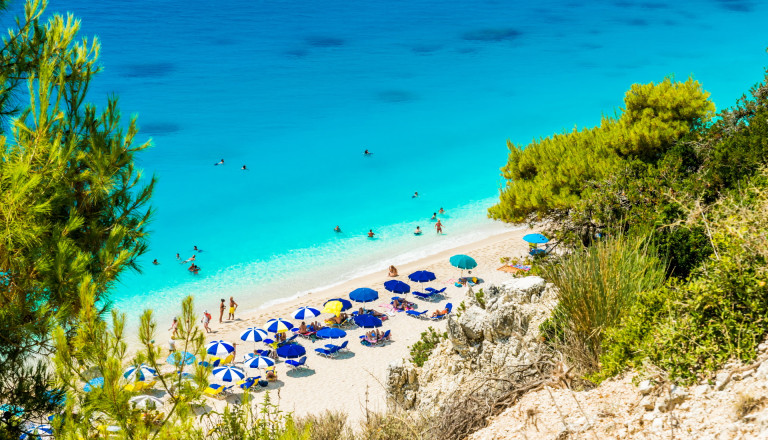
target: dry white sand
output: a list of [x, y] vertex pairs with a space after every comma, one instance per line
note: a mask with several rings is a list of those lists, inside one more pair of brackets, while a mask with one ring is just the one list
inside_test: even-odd
[[[445, 332], [446, 322], [415, 318], [400, 312], [386, 320], [380, 331], [391, 330], [392, 341], [384, 345], [367, 347], [358, 342], [363, 329], [347, 330], [347, 339], [312, 342], [303, 338], [296, 339], [307, 349], [307, 369], [293, 371], [283, 362], [277, 363], [278, 381], [270, 383], [269, 388], [273, 401], [278, 400], [280, 407], [299, 416], [309, 413], [319, 413], [326, 409], [345, 411], [353, 420], [362, 417], [366, 407], [370, 410], [382, 410], [386, 408], [384, 384], [387, 366], [393, 360], [409, 357], [409, 347], [420, 339], [420, 334], [430, 326]], [[460, 270], [448, 264], [450, 256], [461, 253], [473, 257], [479, 265], [471, 273], [485, 281], [479, 287], [512, 278], [510, 274], [498, 271], [501, 257], [524, 256], [529, 247], [521, 238], [531, 229], [520, 229], [487, 238], [474, 243], [445, 251], [397, 268], [400, 276], [395, 278], [409, 283], [413, 290], [422, 291], [421, 286], [408, 280], [407, 275], [417, 270], [428, 270], [435, 273], [437, 280], [424, 285], [439, 289], [447, 287], [443, 298], [435, 302], [421, 300], [410, 294], [400, 295], [417, 304], [419, 310], [429, 309], [427, 316], [450, 301], [456, 309], [464, 296], [467, 288], [454, 287], [454, 282], [460, 277]], [[308, 306], [320, 309], [327, 299], [338, 297], [348, 298], [348, 293], [358, 287], [368, 287], [379, 291], [379, 300], [366, 304], [368, 308], [383, 312], [394, 295], [383, 288], [383, 283], [391, 278], [384, 272], [358, 278], [326, 290], [312, 293], [294, 300], [251, 312], [237, 315], [235, 320], [219, 324], [215, 315], [211, 327], [216, 332], [207, 334], [209, 341], [222, 339], [228, 342], [237, 342], [237, 361], [241, 361], [244, 353], [254, 349], [254, 344], [241, 342], [239, 336], [246, 327], [263, 327], [268, 319], [280, 317], [299, 325], [292, 315], [299, 307]], [[349, 352], [340, 354], [335, 358], [324, 358], [313, 350], [329, 342], [340, 344], [345, 340], [349, 341]], [[207, 398], [211, 407], [220, 408], [225, 402]], [[236, 402], [240, 396], [238, 391], [225, 400], [231, 403]], [[255, 398], [258, 403], [262, 391], [256, 391]], [[257, 348], [267, 348], [261, 343], [256, 343]], [[331, 315], [320, 315], [318, 321]]]

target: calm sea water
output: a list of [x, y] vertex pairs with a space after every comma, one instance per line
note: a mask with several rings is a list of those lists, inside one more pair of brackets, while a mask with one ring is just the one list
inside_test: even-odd
[[[108, 93], [119, 94], [124, 115], [137, 114], [142, 134], [153, 139], [154, 147], [140, 157], [140, 167], [158, 177], [150, 253], [143, 260], [144, 273], [125, 275], [112, 297], [115, 306], [135, 317], [146, 306], [168, 315], [186, 294], [194, 294], [200, 307], [215, 308], [219, 297], [235, 295], [242, 306], [253, 307], [421, 256], [503, 230], [484, 216], [503, 182], [498, 172], [506, 159], [506, 139], [521, 143], [572, 127], [597, 124], [602, 114], [613, 114], [631, 83], [694, 76], [710, 91], [719, 109], [732, 104], [748, 87], [760, 80], [768, 60], [768, 5], [741, 0], [657, 2], [652, 1], [574, 2], [383, 0], [357, 2], [330, 0], [195, 2], [173, 0], [91, 1], [53, 1], [48, 11], [69, 11], [82, 19], [82, 35], [97, 35], [101, 41], [104, 70], [91, 89], [92, 100], [101, 102]], [[442, 206], [447, 235], [437, 238], [429, 218]], [[174, 257], [178, 251], [184, 260], [196, 254], [201, 273], [192, 276]], [[426, 232], [421, 238], [410, 234], [417, 224]], [[371, 227], [378, 235], [375, 241], [363, 237]], [[337, 223], [344, 233], [332, 232]]]

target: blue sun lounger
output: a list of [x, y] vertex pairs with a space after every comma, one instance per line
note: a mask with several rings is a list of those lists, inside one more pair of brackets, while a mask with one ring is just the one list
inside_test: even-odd
[[431, 317], [430, 315], [430, 319], [435, 320], [439, 320], [443, 319], [449, 315], [451, 313], [452, 309], [452, 305], [451, 303], [447, 303], [445, 307], [445, 310], [447, 310], [447, 313], [446, 314], [434, 317]]
[[434, 293], [430, 292], [424, 293], [416, 291], [413, 291], [412, 294], [417, 297], [421, 299], [427, 300], [431, 300], [435, 295]]
[[423, 310], [422, 312], [417, 312], [413, 310], [409, 310], [405, 312], [410, 316], [412, 316], [418, 318], [424, 318], [426, 313], [427, 313], [427, 310]]
[[290, 359], [286, 360], [285, 362], [286, 364], [291, 366], [293, 368], [291, 369], [307, 368], [306, 363], [307, 357], [303, 355], [298, 361]]

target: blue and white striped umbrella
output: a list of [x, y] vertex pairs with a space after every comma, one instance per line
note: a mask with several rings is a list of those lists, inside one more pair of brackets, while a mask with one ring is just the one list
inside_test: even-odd
[[302, 320], [313, 318], [318, 316], [322, 313], [317, 309], [309, 307], [301, 307], [295, 312], [293, 316], [295, 319]]
[[137, 366], [131, 366], [125, 371], [123, 375], [126, 379], [132, 381], [136, 379], [143, 381], [147, 378], [157, 376], [156, 370], [155, 370], [144, 364]]
[[214, 341], [207, 344], [206, 351], [209, 355], [225, 357], [236, 350], [233, 345], [229, 343], [222, 340]]
[[213, 369], [213, 377], [218, 380], [222, 382], [235, 382], [244, 379], [246, 375], [244, 371], [239, 368], [235, 367], [229, 366], [220, 367]]
[[246, 367], [254, 369], [266, 368], [275, 365], [274, 360], [264, 356], [253, 356], [245, 361], [244, 364]]
[[24, 433], [18, 438], [23, 439], [34, 439], [47, 438], [52, 437], [53, 433], [52, 425], [48, 424], [41, 424], [37, 425], [33, 424], [24, 430]]
[[277, 319], [270, 319], [267, 323], [266, 330], [272, 333], [278, 333], [282, 332], [289, 331], [294, 327], [292, 323], [281, 318]]
[[252, 328], [248, 328], [241, 334], [240, 339], [247, 342], [259, 342], [268, 337], [268, 332], [264, 330], [254, 327], [250, 327]]

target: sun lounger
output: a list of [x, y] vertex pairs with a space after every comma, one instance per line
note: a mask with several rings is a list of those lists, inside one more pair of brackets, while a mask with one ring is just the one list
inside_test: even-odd
[[316, 348], [315, 350], [318, 354], [329, 358], [334, 356], [335, 352], [330, 350], [326, 348]]
[[221, 399], [225, 398], [229, 394], [230, 390], [234, 385], [228, 386], [217, 384], [211, 384], [205, 389], [203, 394], [210, 397]]
[[430, 287], [426, 287], [425, 290], [430, 293], [438, 295], [444, 293], [446, 289], [446, 287], [441, 288], [443, 289], [438, 290]]
[[436, 295], [434, 292], [430, 292], [424, 293], [416, 291], [413, 291], [412, 294], [417, 297], [424, 300], [432, 300]]
[[210, 368], [218, 367], [221, 363], [222, 359], [216, 356], [212, 356], [206, 361], [202, 361], [198, 362], [198, 365], [201, 365], [205, 367], [212, 367]]
[[306, 363], [307, 357], [303, 355], [298, 361], [290, 359], [286, 360], [285, 363], [290, 366], [293, 368], [291, 369], [307, 368]]
[[384, 334], [382, 335], [381, 340], [391, 341], [391, 330], [386, 330]]
[[406, 315], [412, 316], [418, 318], [424, 318], [426, 313], [427, 313], [427, 310], [423, 310], [422, 312], [418, 312], [413, 310], [409, 310], [405, 312], [408, 314]]
[[435, 320], [440, 320], [446, 317], [451, 313], [452, 309], [452, 305], [451, 303], [447, 303], [445, 307], [446, 313], [442, 315], [433, 317], [431, 316], [430, 315], [430, 319]]
[[247, 378], [236, 383], [237, 386], [244, 390], [248, 390], [252, 388], [256, 383], [260, 376], [255, 377]]

